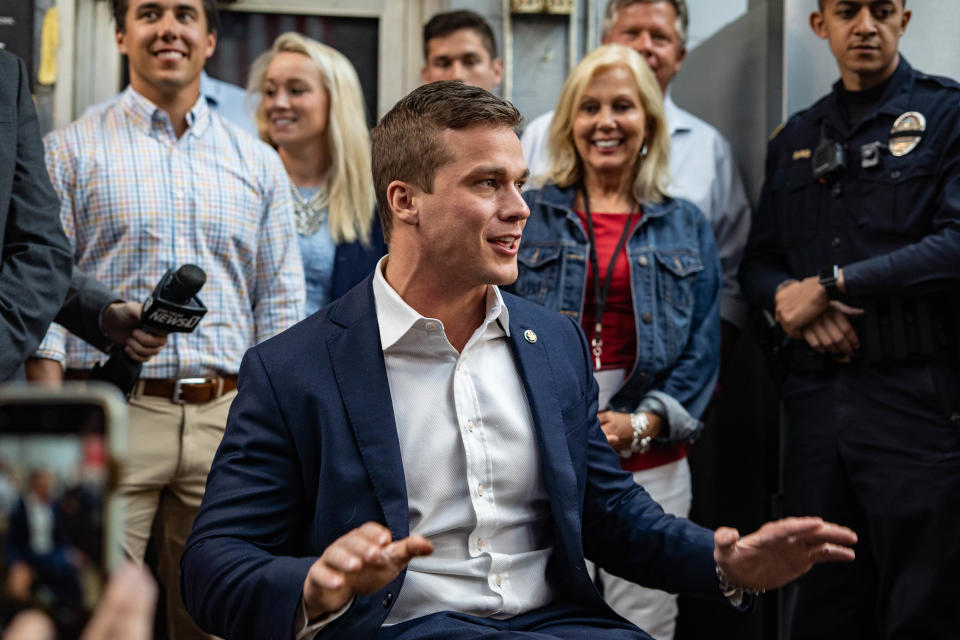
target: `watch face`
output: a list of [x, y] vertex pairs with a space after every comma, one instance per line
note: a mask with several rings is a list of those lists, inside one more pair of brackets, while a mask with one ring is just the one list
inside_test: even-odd
[[838, 266], [834, 265], [828, 267], [824, 267], [819, 274], [818, 281], [826, 290], [827, 294], [830, 299], [838, 298], [840, 293], [838, 289], [837, 284], [839, 274], [839, 270]]

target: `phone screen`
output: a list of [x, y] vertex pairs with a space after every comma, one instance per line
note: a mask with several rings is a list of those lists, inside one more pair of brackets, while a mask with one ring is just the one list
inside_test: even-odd
[[0, 400], [0, 559], [2, 624], [23, 609], [39, 609], [53, 621], [61, 637], [77, 637], [102, 593], [109, 562], [105, 559], [106, 530], [110, 528], [109, 500], [111, 457], [108, 435], [108, 412], [102, 404], [93, 400], [34, 398], [28, 397]]

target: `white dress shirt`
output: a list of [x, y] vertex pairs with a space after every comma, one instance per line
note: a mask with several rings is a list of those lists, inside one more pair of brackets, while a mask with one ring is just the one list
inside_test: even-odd
[[[667, 190], [671, 196], [689, 201], [701, 210], [711, 225], [715, 238], [722, 267], [721, 318], [739, 327], [745, 327], [747, 318], [747, 306], [740, 290], [737, 273], [749, 232], [751, 211], [741, 177], [728, 142], [714, 127], [678, 107], [668, 94], [664, 102], [665, 114], [671, 137], [670, 164], [671, 182]], [[543, 176], [550, 170], [550, 162], [547, 147], [548, 135], [554, 112], [551, 111], [536, 118], [525, 128], [521, 140], [525, 160], [532, 176]]]
[[422, 534], [434, 543], [434, 554], [413, 559], [386, 624], [392, 624], [449, 609], [479, 616], [509, 617], [546, 605], [553, 598], [544, 573], [553, 547], [550, 538], [551, 518], [531, 414], [508, 342], [509, 330], [508, 312], [496, 287], [488, 288], [486, 317], [459, 354], [447, 340], [441, 321], [420, 316], [389, 286], [378, 267], [373, 284], [381, 340], [403, 462], [410, 515], [410, 533]]
[[[409, 531], [427, 537], [435, 547], [432, 555], [412, 559], [395, 603], [384, 624], [390, 625], [442, 611], [456, 611], [478, 616], [507, 618], [547, 605], [554, 597], [546, 578], [546, 568], [552, 552], [552, 522], [532, 416], [509, 344], [509, 315], [498, 288], [488, 288], [486, 317], [459, 353], [450, 343], [439, 320], [423, 317], [405, 303], [383, 277], [384, 257], [375, 271], [373, 289], [379, 329], [402, 458], [409, 509]], [[320, 623], [307, 626], [296, 637], [307, 638], [346, 611], [346, 607]]]
[[29, 547], [35, 554], [44, 555], [52, 553], [55, 549], [54, 531], [55, 525], [55, 518], [52, 506], [46, 501], [31, 493], [24, 498], [24, 500], [29, 530]]

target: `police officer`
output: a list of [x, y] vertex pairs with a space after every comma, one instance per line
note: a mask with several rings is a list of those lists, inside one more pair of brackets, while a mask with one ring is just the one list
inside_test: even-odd
[[960, 363], [958, 353], [960, 274], [960, 85], [951, 80], [926, 75], [912, 68], [897, 50], [910, 18], [904, 0], [820, 0], [809, 21], [816, 34], [828, 42], [842, 76], [829, 95], [789, 120], [769, 144], [764, 188], [739, 275], [750, 304], [770, 311], [786, 337], [781, 351], [787, 372], [781, 395], [788, 418], [784, 473], [786, 507], [792, 513], [813, 513], [854, 528], [860, 536], [855, 564], [817, 568], [800, 581], [792, 638], [957, 638], [960, 631]]

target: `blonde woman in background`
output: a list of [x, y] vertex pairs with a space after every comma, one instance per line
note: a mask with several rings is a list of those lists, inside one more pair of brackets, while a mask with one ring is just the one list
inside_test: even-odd
[[[719, 262], [711, 228], [696, 205], [667, 195], [670, 140], [661, 91], [651, 70], [637, 52], [621, 45], [605, 45], [590, 53], [569, 76], [561, 92], [550, 130], [549, 148], [552, 166], [543, 187], [523, 192], [530, 211], [518, 256], [519, 276], [512, 289], [517, 294], [578, 319], [592, 347], [595, 377], [599, 386], [598, 417], [610, 445], [621, 454], [621, 465], [669, 513], [686, 517], [693, 497], [685, 446], [696, 438], [702, 426], [700, 418], [712, 395], [720, 360]], [[598, 580], [605, 599], [615, 611], [660, 640], [674, 637], [677, 596], [644, 588], [600, 570]], [[648, 553], [650, 549], [623, 549], [623, 555]]]
[[334, 49], [297, 33], [287, 32], [278, 37], [271, 48], [256, 59], [251, 69], [247, 92], [261, 96], [255, 118], [261, 138], [276, 148], [291, 180], [297, 228], [304, 265], [308, 314], [313, 313], [344, 293], [370, 273], [386, 250], [377, 215], [374, 210], [374, 196], [370, 166], [370, 146], [363, 99], [356, 71], [347, 58]]

